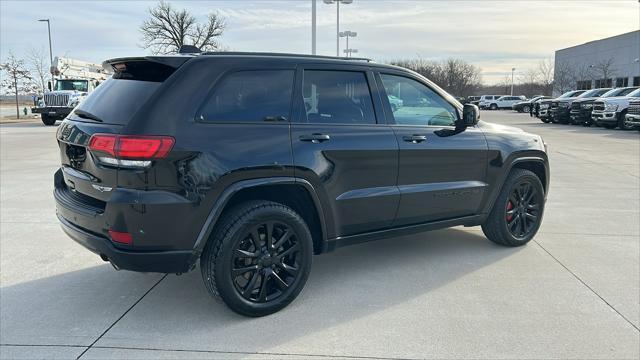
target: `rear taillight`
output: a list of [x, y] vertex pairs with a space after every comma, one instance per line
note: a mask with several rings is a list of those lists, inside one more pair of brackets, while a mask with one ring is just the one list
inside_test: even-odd
[[152, 160], [165, 158], [171, 150], [175, 142], [174, 137], [164, 136], [138, 136], [105, 134], [94, 134], [89, 141], [89, 150], [96, 154], [100, 162], [113, 166], [134, 167], [146, 167], [150, 165]]

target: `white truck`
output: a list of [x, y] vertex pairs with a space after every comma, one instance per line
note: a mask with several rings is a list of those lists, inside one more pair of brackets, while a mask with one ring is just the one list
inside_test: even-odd
[[54, 83], [48, 82], [49, 91], [47, 91], [38, 99], [37, 103], [31, 110], [32, 113], [37, 113], [41, 114], [42, 122], [46, 125], [54, 125], [57, 120], [62, 120], [91, 92], [102, 82], [112, 75], [100, 65], [70, 58], [56, 57], [51, 68], [51, 71], [55, 78]]

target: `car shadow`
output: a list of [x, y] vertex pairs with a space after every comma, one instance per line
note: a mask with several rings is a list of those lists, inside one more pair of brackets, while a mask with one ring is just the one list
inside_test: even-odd
[[[437, 306], [446, 305], [425, 296], [437, 289], [521, 250], [517, 248], [504, 248], [489, 242], [480, 232], [453, 228], [409, 236], [393, 238], [339, 249], [335, 252], [314, 257], [311, 275], [303, 292], [290, 306], [275, 314], [261, 318], [248, 318], [233, 313], [221, 302], [210, 297], [203, 285], [199, 269], [180, 276], [170, 275], [163, 280], [97, 342], [97, 346], [115, 346], [219, 350], [266, 351], [310, 334], [323, 332], [359, 319], [363, 319], [397, 306], [410, 303], [409, 309], [421, 311], [413, 315], [420, 317], [438, 310]], [[61, 337], [78, 344], [85, 344], [99, 335], [126, 310], [125, 303], [131, 303], [156, 281], [160, 276], [112, 271], [107, 264], [2, 288], [2, 332], [27, 335], [35, 332], [40, 341]]]

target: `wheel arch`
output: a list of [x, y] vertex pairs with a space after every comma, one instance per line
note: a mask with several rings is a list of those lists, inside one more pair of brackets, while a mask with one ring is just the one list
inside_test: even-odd
[[327, 229], [323, 210], [317, 194], [312, 185], [305, 180], [291, 177], [273, 177], [243, 180], [232, 184], [221, 194], [212, 207], [203, 227], [199, 233], [193, 249], [194, 254], [193, 261], [195, 262], [202, 252], [216, 225], [224, 213], [236, 205], [246, 201], [255, 200], [273, 201], [290, 207], [302, 217], [308, 225], [312, 235], [314, 246], [314, 253], [321, 253], [326, 251]]
[[516, 168], [530, 170], [541, 180], [543, 186], [545, 200], [548, 193], [550, 175], [548, 162], [546, 154], [542, 152], [537, 151], [526, 156], [516, 157], [501, 167], [505, 170], [502, 171], [497, 184], [489, 197], [482, 213], [488, 215], [491, 211], [511, 171]]

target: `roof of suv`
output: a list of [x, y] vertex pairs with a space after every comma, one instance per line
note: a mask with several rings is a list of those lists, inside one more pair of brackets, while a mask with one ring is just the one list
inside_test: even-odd
[[[342, 57], [329, 56], [287, 53], [253, 52], [204, 52], [195, 54], [191, 53], [187, 54], [156, 55], [124, 57], [109, 59], [103, 62], [103, 67], [111, 69], [114, 64], [136, 60], [144, 60], [158, 63], [177, 68], [189, 60], [195, 58], [203, 57], [220, 58], [225, 57], [279, 59], [291, 61], [300, 60], [307, 62], [335, 64], [344, 64], [363, 65], [363, 61], [368, 66], [373, 66], [383, 68], [402, 70], [412, 72], [412, 70], [403, 67], [387, 64], [377, 63], [368, 58]], [[497, 98], [501, 95], [495, 95]]]

